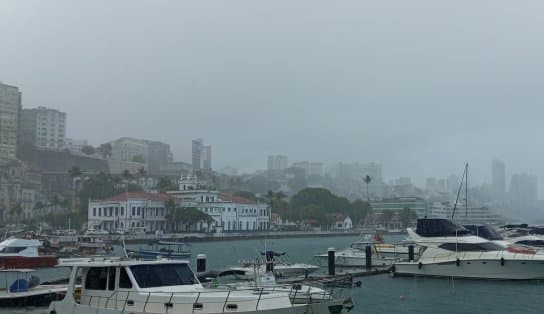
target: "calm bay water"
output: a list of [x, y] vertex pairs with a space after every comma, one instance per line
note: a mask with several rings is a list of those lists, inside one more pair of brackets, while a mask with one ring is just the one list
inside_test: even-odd
[[[344, 289], [341, 296], [352, 296], [356, 305], [352, 313], [356, 314], [371, 313], [536, 313], [544, 313], [544, 282], [518, 282], [438, 279], [432, 278], [412, 278], [406, 277], [392, 278], [388, 275], [361, 277], [362, 288]], [[235, 241], [193, 243], [192, 248], [193, 255], [191, 264], [195, 264], [196, 255], [202, 253], [208, 256], [207, 269], [221, 268], [228, 265], [237, 265], [240, 261], [254, 258], [261, 251], [266, 248], [286, 252], [292, 262], [301, 262], [316, 263], [313, 257], [314, 254], [326, 252], [328, 247], [334, 247], [339, 250], [349, 246], [351, 242], [356, 241], [357, 237], [326, 237], [322, 238], [303, 238]], [[28, 311], [15, 311], [11, 309], [0, 309], [0, 313], [43, 313], [44, 309], [35, 309]], [[136, 248], [140, 245], [130, 245]]]

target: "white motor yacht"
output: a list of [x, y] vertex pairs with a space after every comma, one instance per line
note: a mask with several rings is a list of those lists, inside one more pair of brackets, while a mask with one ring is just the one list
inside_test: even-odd
[[412, 240], [420, 246], [420, 258], [414, 261], [402, 262], [395, 263], [393, 270], [394, 275], [408, 275], [467, 278], [518, 280], [544, 279], [544, 254], [530, 247], [518, 246], [504, 246], [471, 234], [469, 230], [447, 219], [419, 219], [416, 232], [409, 228], [407, 230]]
[[[73, 261], [63, 260], [61, 266], [70, 266], [72, 269], [66, 297], [61, 301], [51, 303], [48, 313], [55, 314], [67, 313], [80, 314], [111, 314], [132, 313], [136, 314], [153, 313], [229, 313], [293, 313], [338, 314], [344, 309], [351, 309], [353, 305], [350, 298], [341, 300], [328, 300], [320, 303], [298, 304], [292, 302], [289, 293], [284, 291], [275, 291], [263, 288], [233, 289], [204, 288], [188, 265], [188, 261], [160, 259], [151, 261], [112, 259], [78, 259]], [[76, 288], [76, 280], [81, 276], [81, 288]]]

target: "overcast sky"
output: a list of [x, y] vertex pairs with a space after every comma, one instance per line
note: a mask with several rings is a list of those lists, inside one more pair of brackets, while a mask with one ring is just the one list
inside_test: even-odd
[[491, 160], [498, 157], [506, 163], [508, 177], [514, 172], [535, 173], [541, 178], [541, 196], [544, 184], [543, 143], [544, 1], [492, 1], [423, 1], [252, 1], [36, 1], [2, 0], [0, 4], [0, 81], [21, 87], [24, 107], [47, 106], [68, 112], [68, 137], [88, 139], [94, 145], [123, 136], [141, 137], [171, 143], [176, 159], [190, 161], [190, 139], [200, 137], [212, 145], [214, 169], [230, 165], [247, 171], [266, 167], [266, 155], [274, 153], [287, 154], [290, 160], [381, 162], [386, 177], [411, 176], [421, 183], [426, 176], [443, 176], [461, 172], [465, 161], [470, 161], [474, 182], [490, 181]]

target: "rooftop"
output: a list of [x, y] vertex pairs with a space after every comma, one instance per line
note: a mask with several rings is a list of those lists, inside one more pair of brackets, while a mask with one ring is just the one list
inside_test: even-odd
[[99, 201], [113, 202], [117, 202], [137, 199], [140, 200], [163, 201], [167, 201], [170, 197], [169, 195], [161, 193], [136, 192], [130, 192], [126, 193], [122, 193], [105, 199]]

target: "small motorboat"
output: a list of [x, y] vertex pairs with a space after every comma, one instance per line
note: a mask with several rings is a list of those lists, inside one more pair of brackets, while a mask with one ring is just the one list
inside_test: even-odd
[[49, 267], [54, 267], [58, 261], [57, 257], [53, 255], [42, 255], [39, 251], [43, 244], [41, 241], [33, 239], [22, 239], [12, 237], [0, 242], [0, 268], [11, 269], [15, 269], [20, 268], [29, 269]]

